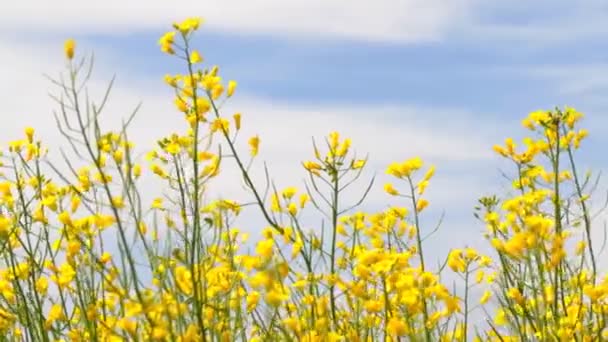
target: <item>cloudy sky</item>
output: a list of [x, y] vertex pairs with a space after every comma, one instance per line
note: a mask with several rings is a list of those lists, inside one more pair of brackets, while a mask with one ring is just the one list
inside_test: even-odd
[[[53, 88], [42, 74], [56, 75], [64, 69], [63, 43], [66, 38], [77, 39], [77, 54], [95, 52], [96, 70], [91, 86], [96, 96], [115, 73], [117, 80], [105, 120], [108, 125], [117, 125], [140, 100], [143, 104], [130, 136], [142, 147], [152, 146], [153, 138], [183, 129], [181, 119], [172, 107], [170, 90], [162, 82], [163, 74], [182, 71], [178, 63], [160, 52], [156, 41], [174, 22], [193, 15], [206, 19], [194, 42], [208, 63], [220, 65], [223, 77], [239, 81], [237, 95], [226, 111], [242, 111], [247, 134], [260, 134], [262, 141], [260, 161], [267, 161], [278, 186], [299, 185], [304, 175], [298, 162], [312, 156], [311, 137], [319, 139], [334, 129], [351, 138], [359, 155], [370, 154], [369, 177], [376, 171], [379, 180], [365, 205], [372, 210], [394, 202], [381, 193], [382, 184], [389, 179], [382, 172], [389, 162], [419, 156], [438, 168], [428, 193], [432, 208], [425, 222], [429, 230], [443, 210], [446, 216], [440, 234], [428, 242], [441, 250], [453, 246], [483, 244], [479, 233], [483, 228], [471, 214], [477, 198], [508, 186], [499, 173], [511, 169], [492, 154], [491, 146], [509, 136], [523, 136], [519, 120], [533, 110], [570, 105], [588, 114], [585, 123], [591, 134], [580, 163], [599, 171], [606, 168], [603, 146], [608, 142], [608, 25], [608, 3], [597, 0], [484, 1], [480, 0], [321, 0], [127, 1], [23, 0], [9, 2], [0, 13], [0, 91], [2, 95], [0, 135], [3, 143], [19, 137], [24, 126], [33, 125], [52, 148], [61, 144], [52, 119], [53, 104], [46, 94]], [[226, 177], [215, 191], [222, 195], [243, 196], [237, 182]]]

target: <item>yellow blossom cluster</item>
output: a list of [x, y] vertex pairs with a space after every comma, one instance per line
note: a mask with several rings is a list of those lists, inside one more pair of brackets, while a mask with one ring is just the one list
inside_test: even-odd
[[[577, 127], [583, 115], [571, 108], [532, 112], [522, 123], [535, 136], [524, 139], [521, 151], [512, 138], [493, 150], [516, 166], [512, 192], [506, 198], [482, 197], [474, 215], [486, 225], [484, 235], [492, 252], [487, 255], [472, 247], [452, 248], [438, 265], [428, 257], [426, 241], [437, 230], [424, 224], [430, 202], [424, 197], [436, 170], [417, 157], [388, 165], [386, 172], [397, 184], [385, 183], [384, 189], [397, 203], [371, 213], [361, 205], [375, 182], [371, 180], [359, 199], [343, 193], [363, 178], [368, 161], [355, 155], [351, 140], [331, 131], [321, 148], [314, 142], [313, 157], [301, 164], [307, 177], [303, 187], [261, 187], [250, 171], [260, 152], [260, 138], [256, 134], [245, 142], [250, 153], [243, 155], [237, 138], [244, 118], [240, 112], [225, 116], [221, 105], [234, 95], [238, 83], [221, 79], [218, 66], [204, 68], [202, 54], [191, 47], [191, 39], [202, 23], [195, 17], [174, 24], [159, 40], [160, 50], [185, 62], [185, 74], [167, 75], [163, 81], [174, 91], [173, 103], [184, 124], [183, 132], [168, 133], [139, 161], [126, 124], [117, 131], [100, 131], [99, 112], [78, 89], [83, 76], [79, 63], [68, 63], [69, 76], [58, 81], [63, 115], [56, 122], [75, 156], [65, 156], [66, 168], [52, 163], [33, 127], [26, 128], [22, 138], [9, 143], [0, 155], [0, 331], [1, 340], [64, 341], [427, 341], [596, 341], [607, 339], [608, 278], [600, 276], [597, 247], [591, 236], [590, 175], [580, 176], [574, 157], [588, 131]], [[229, 158], [251, 197], [248, 203], [210, 196], [208, 187], [226, 166], [222, 159]], [[260, 213], [266, 227], [236, 228], [237, 217], [250, 208]], [[165, 191], [153, 198], [141, 191], [144, 171]], [[76, 57], [74, 40], [65, 42], [65, 57], [70, 61]], [[461, 282], [456, 286], [447, 281], [451, 276]]]

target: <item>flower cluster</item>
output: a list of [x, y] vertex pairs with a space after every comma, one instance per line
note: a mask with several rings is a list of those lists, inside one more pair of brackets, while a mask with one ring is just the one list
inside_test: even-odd
[[[126, 124], [117, 131], [101, 131], [98, 111], [80, 91], [84, 63], [71, 63], [76, 56], [74, 40], [68, 40], [64, 45], [69, 75], [59, 80], [62, 116], [56, 116], [58, 127], [72, 149], [73, 157], [64, 153], [66, 167], [53, 164], [33, 128], [26, 128], [22, 139], [11, 142], [0, 157], [0, 340], [71, 341], [305, 341], [573, 341], [595, 341], [607, 338], [608, 278], [601, 278], [592, 231], [590, 175], [580, 176], [574, 157], [588, 131], [576, 128], [583, 115], [571, 108], [533, 112], [522, 123], [535, 137], [524, 139], [522, 149], [511, 138], [493, 150], [514, 164], [513, 193], [502, 199], [495, 196], [481, 198], [475, 215], [483, 222], [492, 257], [468, 246], [447, 251], [444, 262], [436, 266], [425, 252], [425, 240], [436, 231], [423, 224], [429, 203], [425, 193], [436, 170], [417, 157], [390, 164], [385, 170], [395, 183], [386, 183], [383, 190], [399, 202], [376, 212], [365, 212], [362, 203], [375, 182], [370, 181], [359, 199], [344, 195], [344, 191], [360, 181], [368, 160], [357, 157], [349, 139], [331, 131], [321, 149], [315, 142], [311, 159], [301, 162], [306, 179], [302, 187], [260, 187], [250, 170], [260, 152], [260, 138], [256, 135], [246, 139], [249, 154], [242, 155], [237, 137], [244, 120], [242, 113], [224, 114], [222, 104], [234, 96], [237, 82], [223, 80], [217, 66], [205, 67], [201, 53], [192, 48], [192, 39], [202, 23], [197, 17], [176, 24], [158, 40], [161, 52], [184, 61], [185, 74], [167, 75], [164, 80], [174, 93], [175, 115], [182, 116], [185, 130], [160, 138], [143, 161], [138, 160]], [[229, 164], [237, 168], [251, 198], [249, 205], [225, 198], [210, 198], [208, 187]], [[235, 220], [249, 207], [261, 214], [266, 223], [255, 242], [249, 240], [249, 232], [235, 227]], [[145, 173], [166, 190], [157, 198], [140, 191]], [[318, 222], [304, 220], [317, 214]], [[456, 285], [449, 284], [450, 277], [460, 282]]]

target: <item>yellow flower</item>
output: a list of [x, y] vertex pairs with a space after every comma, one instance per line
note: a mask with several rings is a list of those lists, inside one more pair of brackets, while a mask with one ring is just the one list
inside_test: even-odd
[[124, 156], [124, 154], [123, 150], [118, 149], [112, 153], [112, 156], [116, 164], [121, 164], [123, 160]]
[[73, 214], [77, 210], [81, 203], [81, 200], [79, 196], [77, 195], [73, 195], [71, 199], [70, 206], [70, 210]]
[[168, 54], [174, 54], [175, 52], [172, 45], [173, 45], [176, 31], [172, 31], [165, 33], [159, 40], [159, 44], [161, 47], [161, 51]]
[[160, 198], [155, 198], [152, 202], [151, 208], [158, 209], [163, 209], [163, 199], [159, 197]]
[[217, 118], [212, 122], [211, 127], [211, 131], [214, 132], [219, 131], [223, 132], [228, 133], [229, 129], [229, 121], [223, 118]]
[[490, 291], [486, 290], [483, 294], [480, 300], [480, 304], [483, 304], [487, 303], [490, 298], [492, 294]]
[[309, 195], [306, 193], [304, 193], [300, 195], [300, 199], [299, 204], [300, 202], [300, 208], [304, 208], [304, 207], [306, 204], [310, 199]]
[[28, 142], [31, 143], [33, 142], [34, 131], [35, 132], [34, 128], [30, 127], [26, 127], [25, 130], [25, 132]]
[[45, 277], [41, 276], [41, 277], [37, 279], [35, 286], [36, 290], [39, 294], [45, 295], [47, 293], [48, 287], [48, 279]]
[[391, 163], [388, 167], [386, 173], [398, 178], [408, 177], [415, 171], [421, 168], [423, 164], [422, 158], [416, 157], [405, 161], [401, 163]]
[[241, 113], [235, 113], [233, 116], [235, 124], [236, 130], [240, 130], [241, 126]]
[[255, 291], [251, 291], [247, 296], [246, 299], [247, 311], [249, 312], [253, 311], [256, 307], [259, 301], [260, 296], [259, 292]]
[[450, 252], [448, 256], [447, 265], [455, 272], [464, 272], [466, 267], [466, 264], [464, 258], [463, 260], [462, 250], [458, 249], [455, 249]]
[[345, 139], [344, 139], [342, 143], [339, 147], [335, 152], [335, 153], [338, 157], [342, 157], [346, 155], [347, 154], [351, 144], [351, 139], [347, 139], [349, 138]]
[[11, 229], [12, 229], [12, 222], [13, 221], [8, 218], [1, 215], [0, 216], [0, 238], [4, 239], [8, 237]]
[[273, 244], [274, 246], [273, 240], [269, 239], [266, 239], [259, 242], [258, 243], [256, 247], [256, 254], [263, 256], [267, 258], [271, 257], [273, 253]]
[[507, 322], [506, 318], [506, 314], [504, 310], [503, 309], [499, 309], [496, 314], [494, 321], [495, 324], [501, 326], [506, 324]]
[[152, 172], [162, 178], [167, 178], [168, 176], [165, 170], [157, 164], [153, 164], [151, 167]]
[[282, 195], [284, 198], [289, 200], [290, 199], [296, 194], [297, 190], [297, 188], [295, 187], [288, 187], [283, 190]]
[[454, 296], [446, 296], [448, 297], [444, 298], [444, 302], [449, 313], [459, 312], [461, 311], [459, 298]]
[[297, 318], [293, 317], [289, 317], [282, 320], [282, 323], [292, 331], [297, 332], [300, 330], [300, 324]]
[[482, 282], [485, 276], [485, 274], [483, 270], [478, 270], [477, 274], [476, 272], [475, 280], [478, 284]]
[[517, 304], [522, 305], [523, 305], [525, 299], [524, 298], [518, 288], [512, 287], [514, 288], [510, 288], [507, 292], [508, 297], [514, 300]]
[[175, 35], [175, 31], [170, 31], [163, 34], [159, 40], [159, 44], [161, 45], [166, 44], [173, 44]]
[[45, 215], [42, 204], [41, 206], [40, 204], [34, 211], [32, 215], [32, 217], [35, 222], [39, 222], [47, 224], [48, 222], [48, 220]]
[[379, 300], [369, 300], [365, 302], [365, 308], [368, 312], [372, 312], [376, 313], [381, 311], [383, 307], [383, 303]]
[[174, 103], [177, 108], [180, 112], [184, 112], [184, 113], [188, 111], [188, 104], [180, 97], [176, 97], [174, 101]]
[[75, 42], [73, 39], [69, 39], [65, 41], [64, 46], [64, 51], [66, 56], [69, 60], [73, 59], [74, 55], [75, 47]]
[[178, 77], [173, 76], [169, 74], [166, 74], [164, 77], [164, 79], [165, 83], [166, 83], [172, 87], [177, 87], [177, 85]]
[[196, 64], [202, 62], [203, 59], [202, 58], [200, 54], [197, 50], [195, 50], [191, 52], [190, 57], [190, 63], [192, 64]]
[[142, 169], [141, 170], [141, 165], [137, 164], [134, 164], [132, 168], [133, 175], [136, 179], [140, 177]]
[[138, 231], [142, 234], [146, 234], [147, 230], [147, 226], [146, 225], [143, 221], [139, 223], [138, 227]]
[[298, 238], [294, 243], [292, 246], [292, 253], [291, 255], [292, 259], [296, 257], [302, 250], [303, 246], [303, 244], [302, 240]]
[[387, 324], [387, 332], [392, 336], [405, 336], [408, 332], [408, 327], [406, 323], [402, 320], [395, 317], [392, 317]]
[[296, 204], [294, 203], [289, 203], [288, 207], [287, 209], [289, 213], [293, 216], [295, 216], [297, 214], [298, 208]]
[[419, 212], [423, 211], [429, 204], [428, 200], [424, 199], [419, 199], [416, 206], [416, 210]]
[[[211, 103], [205, 98], [198, 97], [195, 103], [196, 105], [196, 110], [199, 115], [202, 114], [207, 113], [211, 108]], [[225, 121], [227, 120], [223, 119], [221, 120]]]
[[400, 165], [397, 163], [391, 163], [388, 167], [386, 173], [395, 177], [399, 178], [403, 177], [402, 176], [400, 169]]
[[289, 298], [288, 294], [287, 294], [281, 289], [274, 288], [266, 294], [265, 299], [268, 304], [274, 307], [278, 307], [280, 305]]
[[418, 190], [418, 194], [421, 195], [422, 195], [427, 187], [429, 182], [427, 180], [423, 180], [419, 182], [417, 186]]
[[169, 333], [165, 328], [159, 326], [155, 326], [152, 330], [152, 337], [155, 341], [156, 340], [164, 341], [166, 337]]
[[165, 151], [170, 154], [173, 155], [177, 155], [180, 151], [180, 146], [179, 144], [175, 142], [171, 142], [165, 146]]
[[391, 195], [395, 196], [399, 195], [399, 192], [395, 189], [391, 183], [386, 183], [384, 186], [384, 188], [385, 192]]
[[354, 170], [360, 169], [365, 166], [366, 162], [365, 160], [361, 159], [357, 160], [354, 160], [352, 163], [351, 168]]
[[54, 304], [51, 308], [48, 314], [47, 319], [45, 323], [45, 327], [50, 328], [52, 324], [56, 321], [61, 320], [63, 320], [65, 317], [62, 306], [58, 304]]
[[172, 26], [177, 29], [183, 34], [187, 34], [192, 31], [194, 31], [198, 29], [202, 20], [201, 18], [197, 17], [192, 17], [186, 19], [180, 23], [176, 23]]
[[233, 95], [237, 85], [237, 82], [232, 80], [230, 81], [229, 81], [227, 89], [227, 97], [231, 97]]
[[319, 176], [320, 174], [320, 172], [318, 171], [322, 170], [322, 166], [315, 162], [311, 161], [305, 161], [303, 164], [304, 168], [311, 173], [316, 175]]
[[131, 320], [127, 318], [123, 318], [119, 320], [117, 324], [119, 328], [126, 331], [132, 336], [134, 336], [136, 332], [137, 328], [137, 321]]
[[116, 196], [111, 198], [111, 204], [114, 208], [121, 209], [125, 207], [125, 204], [122, 196]]
[[435, 166], [431, 166], [427, 171], [423, 178], [424, 181], [428, 181], [432, 178], [435, 173]]
[[80, 251], [81, 247], [81, 246], [80, 242], [76, 241], [70, 241], [66, 249], [67, 255], [69, 257], [71, 257], [75, 255]]
[[259, 149], [260, 138], [256, 134], [256, 136], [250, 138], [248, 142], [248, 143], [250, 147], [250, 151], [251, 155], [255, 157], [258, 153]]
[[125, 315], [128, 317], [132, 317], [140, 314], [143, 310], [142, 311], [142, 306], [140, 303], [133, 301], [130, 300], [125, 303]]
[[67, 211], [62, 211], [58, 216], [58, 221], [64, 225], [72, 226], [72, 221], [70, 215]]
[[190, 272], [185, 266], [180, 266], [175, 269], [175, 281], [178, 286], [179, 290], [185, 294], [189, 295], [193, 292], [192, 276]]
[[98, 229], [102, 230], [112, 225], [115, 221], [115, 219], [113, 215], [106, 215], [98, 214], [94, 216], [94, 220], [93, 220], [95, 225]]

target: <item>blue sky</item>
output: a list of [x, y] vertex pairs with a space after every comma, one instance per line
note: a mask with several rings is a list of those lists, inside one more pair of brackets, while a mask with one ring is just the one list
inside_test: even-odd
[[[291, 1], [184, 1], [170, 2], [144, 1], [89, 3], [83, 1], [61, 0], [48, 4], [32, 1], [13, 2], [0, 16], [0, 74], [5, 76], [0, 89], [6, 97], [3, 116], [13, 118], [0, 128], [3, 141], [13, 139], [25, 124], [38, 123], [40, 132], [50, 144], [59, 143], [50, 120], [50, 101], [45, 97], [51, 85], [41, 77], [41, 72], [55, 74], [63, 68], [61, 49], [64, 39], [71, 36], [78, 40], [78, 53], [95, 51], [98, 70], [91, 86], [98, 91], [114, 72], [119, 77], [107, 123], [116, 123], [140, 100], [144, 103], [134, 132], [144, 148], [154, 138], [182, 127], [172, 119], [171, 92], [161, 83], [164, 73], [181, 71], [177, 62], [158, 51], [157, 39], [173, 22], [194, 14], [207, 20], [194, 42], [209, 64], [219, 64], [225, 78], [239, 81], [237, 96], [227, 110], [242, 111], [248, 132], [262, 136], [262, 159], [273, 165], [279, 187], [296, 184], [303, 177], [297, 162], [311, 156], [310, 137], [320, 138], [334, 128], [352, 137], [357, 150], [371, 155], [370, 173], [379, 173], [378, 191], [370, 196], [369, 208], [379, 208], [390, 202], [380, 191], [387, 163], [419, 155], [439, 168], [428, 195], [433, 206], [429, 223], [444, 209], [447, 215], [443, 235], [434, 242], [443, 248], [457, 242], [478, 244], [482, 226], [471, 217], [476, 198], [506, 186], [498, 171], [508, 166], [492, 155], [491, 146], [509, 136], [523, 136], [519, 121], [530, 111], [568, 104], [586, 113], [591, 136], [582, 155], [582, 164], [600, 171], [607, 166], [603, 157], [608, 119], [608, 39], [608, 6], [600, 1], [497, 1], [463, 0]], [[217, 191], [226, 195], [243, 196], [227, 177]]]

